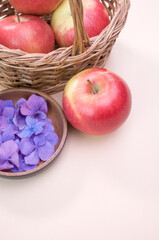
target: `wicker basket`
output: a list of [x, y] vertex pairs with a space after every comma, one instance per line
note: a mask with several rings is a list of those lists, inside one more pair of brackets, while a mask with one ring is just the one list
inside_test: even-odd
[[[73, 46], [66, 48], [57, 48], [53, 51], [47, 54], [29, 54], [19, 50], [12, 50], [0, 45], [0, 85], [5, 88], [18, 87], [29, 87], [38, 89], [48, 93], [54, 93], [62, 90], [70, 77], [87, 68], [96, 67], [103, 67], [118, 36], [126, 21], [130, 4], [129, 0], [103, 0], [101, 1], [107, 10], [111, 21], [109, 25], [96, 37], [89, 39], [87, 34], [83, 25], [83, 17], [82, 0], [69, 0], [75, 29], [75, 38]], [[0, 19], [14, 14], [14, 10], [8, 2], [7, 0], [0, 0]], [[44, 20], [45, 20], [49, 23], [51, 16], [42, 16]]]

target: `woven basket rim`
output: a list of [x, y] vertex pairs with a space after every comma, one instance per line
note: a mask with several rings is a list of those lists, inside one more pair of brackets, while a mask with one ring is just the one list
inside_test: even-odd
[[[123, 7], [129, 9], [130, 5], [130, 0], [117, 0], [118, 4], [118, 8], [115, 11], [114, 15], [109, 24], [106, 28], [104, 28], [100, 34], [94, 37], [90, 38], [91, 45], [88, 47], [87, 47], [85, 51], [77, 55], [71, 56], [73, 55], [68, 56], [68, 61], [72, 59], [72, 58], [76, 58], [78, 59], [81, 54], [82, 56], [89, 52], [91, 52], [94, 48], [96, 44], [96, 42], [102, 38], [105, 34], [109, 32], [110, 34], [113, 27], [118, 19], [118, 16]], [[54, 50], [46, 54], [44, 53], [28, 53], [19, 49], [11, 49], [1, 44], [0, 45], [0, 50], [5, 50], [5, 51], [14, 55], [18, 55], [17, 59], [18, 58], [21, 58], [21, 56], [30, 57], [37, 57], [38, 55], [39, 59], [40, 59], [53, 54], [54, 56], [56, 53], [58, 54], [64, 51], [67, 51], [71, 53], [73, 46], [67, 47], [61, 47]], [[37, 61], [36, 59], [35, 61]]]

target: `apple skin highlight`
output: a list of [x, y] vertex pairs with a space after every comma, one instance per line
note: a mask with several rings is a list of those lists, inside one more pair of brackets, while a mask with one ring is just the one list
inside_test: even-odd
[[[115, 74], [104, 69], [98, 68], [91, 69], [85, 70], [79, 73], [69, 80], [65, 87], [63, 95], [63, 108], [65, 115], [67, 119], [74, 127], [80, 131], [90, 135], [102, 135], [110, 133], [119, 128], [126, 120], [129, 115], [131, 108], [131, 93], [129, 88], [125, 81]], [[88, 79], [90, 80], [97, 92], [95, 95], [92, 91], [88, 83]]]

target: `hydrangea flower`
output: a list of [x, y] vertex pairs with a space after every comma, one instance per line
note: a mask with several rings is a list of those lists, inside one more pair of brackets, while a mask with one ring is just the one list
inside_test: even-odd
[[4, 142], [0, 147], [0, 170], [4, 170], [13, 168], [15, 165], [18, 169], [19, 167], [19, 156], [18, 152], [19, 150], [18, 145], [14, 142], [16, 141], [11, 140]]
[[15, 108], [13, 107], [4, 107], [0, 117], [0, 128], [2, 129], [6, 127], [11, 123], [12, 124], [13, 119], [15, 112]]
[[27, 99], [22, 98], [18, 100], [15, 107], [12, 100], [5, 100], [7, 101], [0, 100], [0, 170], [6, 170], [10, 169], [11, 171], [16, 172], [27, 171], [36, 168], [40, 161], [46, 161], [54, 154], [55, 150], [55, 146], [58, 141], [58, 137], [52, 124], [52, 120], [47, 118], [47, 104], [45, 100], [41, 97], [34, 94], [29, 97], [28, 101]]
[[39, 134], [41, 135], [36, 136], [32, 139], [25, 139], [21, 144], [20, 150], [23, 155], [25, 156], [24, 159], [26, 164], [37, 164], [40, 162], [40, 158], [43, 161], [45, 161], [49, 159], [54, 153], [54, 148], [50, 142], [45, 138], [44, 134]]
[[25, 138], [30, 137], [34, 134], [36, 135], [40, 134], [43, 130], [43, 126], [45, 125], [45, 122], [41, 122], [39, 121], [35, 118], [28, 116], [26, 118], [26, 125], [23, 130], [20, 131], [16, 134], [21, 138]]
[[41, 118], [41, 119], [45, 119], [46, 118], [47, 110], [48, 112], [47, 105], [47, 104], [45, 100], [41, 97], [34, 94], [32, 94], [27, 101], [22, 103], [20, 107], [21, 114], [25, 116], [37, 116]]

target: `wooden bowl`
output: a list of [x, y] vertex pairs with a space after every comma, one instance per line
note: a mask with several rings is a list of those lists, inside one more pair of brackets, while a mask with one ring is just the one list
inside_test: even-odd
[[48, 112], [47, 117], [51, 119], [52, 119], [52, 123], [55, 129], [55, 131], [59, 138], [59, 140], [55, 147], [55, 152], [52, 156], [51, 158], [46, 161], [45, 162], [41, 161], [40, 162], [36, 168], [28, 171], [18, 172], [20, 173], [15, 173], [10, 170], [0, 171], [0, 175], [7, 176], [21, 176], [30, 174], [35, 172], [43, 168], [49, 164], [51, 162], [52, 162], [62, 149], [64, 145], [66, 139], [67, 133], [67, 121], [63, 112], [63, 111], [60, 106], [55, 100], [55, 99], [50, 96], [49, 95], [38, 90], [30, 89], [26, 88], [22, 88], [16, 89], [15, 88], [6, 90], [0, 92], [0, 99], [4, 100], [8, 100], [12, 99], [14, 103], [16, 103], [18, 99], [22, 98], [28, 99], [33, 93], [42, 97], [46, 100], [48, 108]]

